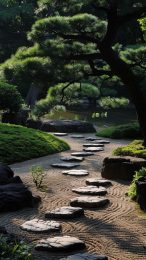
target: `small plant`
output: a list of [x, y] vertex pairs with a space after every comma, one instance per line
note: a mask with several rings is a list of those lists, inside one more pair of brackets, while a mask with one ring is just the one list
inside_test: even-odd
[[44, 169], [40, 166], [32, 166], [31, 168], [32, 178], [33, 176], [33, 181], [38, 189], [40, 189], [42, 186], [43, 180], [45, 176]]
[[145, 177], [146, 177], [146, 168], [143, 167], [143, 168], [138, 171], [137, 170], [134, 176], [133, 180], [130, 186], [128, 191], [128, 195], [131, 199], [135, 199], [137, 196], [136, 183], [140, 178]]
[[0, 259], [3, 260], [12, 260], [10, 259], [17, 260], [32, 260], [31, 247], [23, 241], [9, 241], [6, 237], [2, 236], [0, 236]]

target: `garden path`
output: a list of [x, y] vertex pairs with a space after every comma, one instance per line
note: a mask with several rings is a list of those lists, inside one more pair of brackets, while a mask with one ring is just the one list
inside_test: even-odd
[[[93, 210], [85, 209], [85, 216], [70, 220], [62, 220], [58, 221], [62, 224], [62, 230], [61, 234], [76, 237], [84, 241], [87, 247], [87, 249], [80, 252], [87, 252], [105, 255], [109, 257], [109, 260], [139, 260], [146, 259], [146, 218], [136, 207], [135, 203], [131, 202], [128, 197], [125, 196], [129, 183], [122, 181], [112, 181], [113, 185], [108, 188], [108, 193], [106, 197], [110, 200], [110, 204], [104, 208]], [[112, 140], [110, 144], [105, 145], [105, 150], [97, 153], [92, 156], [86, 157], [79, 168], [89, 170], [89, 176], [79, 177], [62, 175], [62, 170], [50, 166], [51, 164], [60, 162], [60, 158], [71, 154], [71, 152], [82, 151], [85, 139], [73, 139], [69, 135], [62, 138], [70, 144], [71, 150], [65, 152], [11, 165], [16, 174], [20, 175], [23, 180], [29, 187], [34, 194], [41, 196], [42, 202], [38, 208], [30, 209], [26, 209], [11, 213], [1, 214], [0, 219], [1, 224], [6, 226], [9, 232], [21, 235], [31, 241], [35, 242], [42, 238], [46, 238], [49, 236], [55, 236], [59, 234], [55, 232], [50, 235], [44, 234], [33, 234], [20, 229], [20, 225], [26, 221], [37, 217], [38, 218], [43, 219], [48, 209], [52, 210], [58, 207], [69, 205], [69, 201], [77, 195], [71, 191], [74, 188], [85, 186], [86, 179], [93, 177], [101, 177], [100, 173], [102, 162], [104, 157], [111, 155], [113, 149], [119, 146], [127, 143], [128, 141]], [[46, 170], [47, 174], [44, 182], [47, 188], [48, 192], [37, 191], [33, 184], [31, 175], [29, 172], [30, 167], [37, 164], [42, 165]], [[56, 253], [40, 252], [34, 251], [35, 259], [38, 260], [58, 260], [70, 254], [67, 253]], [[86, 137], [91, 135], [84, 134], [85, 138]], [[71, 255], [78, 252], [70, 252]]]

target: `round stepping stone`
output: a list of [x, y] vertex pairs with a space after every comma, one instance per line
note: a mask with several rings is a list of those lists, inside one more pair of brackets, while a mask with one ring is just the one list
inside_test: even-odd
[[107, 194], [107, 190], [103, 187], [98, 188], [95, 186], [84, 186], [86, 187], [81, 187], [72, 189], [72, 191], [79, 194], [90, 195], [103, 195]]
[[63, 136], [67, 136], [69, 134], [65, 133], [54, 133], [53, 135], [61, 137]]
[[65, 206], [63, 207], [57, 208], [54, 210], [46, 212], [45, 217], [50, 219], [51, 218], [63, 218], [67, 219], [77, 217], [83, 216], [84, 214], [84, 210], [82, 208], [78, 207]]
[[98, 255], [85, 253], [83, 254], [77, 254], [69, 256], [67, 258], [63, 258], [59, 260], [108, 260], [108, 257], [102, 255]]
[[42, 232], [57, 231], [61, 229], [61, 225], [55, 221], [46, 221], [37, 219], [33, 219], [33, 220], [28, 221], [21, 225], [21, 227], [23, 230], [35, 232]]
[[55, 252], [71, 250], [81, 249], [85, 248], [85, 243], [77, 238], [68, 236], [62, 236], [58, 237], [55, 237], [51, 238], [43, 239], [37, 242], [39, 243], [35, 246], [36, 251], [37, 250], [44, 251], [51, 251], [49, 252], [55, 251]]
[[83, 169], [79, 170], [75, 170], [65, 171], [61, 172], [65, 175], [76, 176], [85, 176], [89, 175], [89, 172], [86, 170], [81, 170]]
[[90, 147], [82, 149], [87, 152], [97, 152], [104, 151], [104, 149], [99, 147]]
[[86, 184], [88, 185], [103, 186], [103, 187], [108, 186], [112, 184], [111, 181], [104, 179], [92, 178], [90, 178], [86, 180]]
[[104, 144], [92, 143], [86, 143], [82, 145], [85, 147], [104, 147]]
[[105, 206], [108, 202], [109, 204], [109, 200], [105, 198], [96, 197], [86, 196], [81, 196], [79, 197], [78, 197], [71, 199], [70, 204], [71, 206], [75, 206], [76, 208], [76, 206], [89, 208], [96, 208], [94, 207], [99, 208]]
[[62, 161], [73, 162], [80, 162], [84, 160], [84, 158], [82, 157], [78, 157], [71, 156], [67, 157], [62, 157], [61, 159]]
[[101, 138], [91, 137], [87, 137], [86, 140], [89, 141], [94, 141], [103, 140]]
[[80, 164], [72, 163], [59, 163], [57, 164], [58, 163], [50, 165], [55, 168], [61, 168], [72, 169], [72, 168], [80, 166]]
[[82, 135], [71, 135], [71, 138], [78, 138], [76, 139], [84, 138], [84, 136]]
[[82, 157], [91, 156], [95, 154], [91, 152], [90, 152], [75, 152], [70, 155], [77, 157], [81, 157], [84, 156]]

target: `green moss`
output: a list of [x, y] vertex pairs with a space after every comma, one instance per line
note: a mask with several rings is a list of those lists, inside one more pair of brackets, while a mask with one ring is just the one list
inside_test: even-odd
[[124, 156], [129, 156], [138, 157], [146, 159], [146, 149], [143, 145], [143, 141], [141, 140], [136, 140], [127, 145], [122, 147], [120, 147], [115, 150], [114, 150], [113, 154], [115, 155]]
[[109, 127], [101, 130], [102, 131], [97, 132], [97, 135], [103, 137], [119, 139], [126, 139], [141, 138], [141, 134], [139, 125], [137, 124], [139, 123], [131, 123], [127, 124], [116, 126]]
[[128, 196], [132, 198], [130, 199], [136, 199], [137, 195], [136, 182], [141, 178], [146, 177], [146, 168], [143, 167], [143, 168], [136, 172], [134, 176], [133, 180], [129, 188], [128, 192]]
[[69, 149], [69, 145], [64, 141], [59, 139], [52, 135], [47, 133], [32, 129], [29, 129], [25, 127], [7, 124], [0, 124], [0, 162], [11, 163], [18, 162], [26, 160], [43, 156], [63, 151]]

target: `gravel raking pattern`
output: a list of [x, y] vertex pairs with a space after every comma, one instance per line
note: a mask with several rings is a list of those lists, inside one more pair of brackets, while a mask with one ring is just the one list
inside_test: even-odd
[[[1, 214], [0, 218], [2, 225], [7, 227], [8, 232], [13, 233], [28, 239], [31, 242], [37, 244], [40, 239], [46, 240], [48, 238], [48, 234], [42, 232], [42, 235], [22, 230], [20, 226], [25, 222], [35, 218], [45, 220], [45, 213], [60, 207], [69, 206], [70, 201], [76, 196], [71, 190], [81, 188], [92, 183], [85, 184], [87, 179], [96, 178], [101, 179], [100, 171], [104, 157], [111, 155], [112, 150], [119, 146], [121, 141], [114, 141], [105, 140], [84, 134], [82, 138], [78, 135], [74, 135], [74, 139], [69, 135], [63, 137], [70, 145], [73, 150], [59, 154], [37, 159], [26, 163], [25, 162], [14, 166], [14, 169], [16, 167], [17, 174], [20, 173], [22, 179], [31, 189], [34, 195], [38, 195], [42, 197], [42, 202], [38, 208], [27, 209], [9, 213]], [[142, 260], [146, 259], [146, 224], [144, 215], [139, 215], [138, 211], [135, 208], [135, 204], [125, 195], [127, 191], [129, 183], [112, 181], [112, 185], [106, 186], [107, 192], [106, 197], [101, 197], [109, 200], [108, 205], [98, 209], [84, 209], [84, 215], [77, 218], [61, 219], [55, 220], [61, 224], [62, 229], [59, 233], [56, 231], [49, 233], [49, 238], [67, 236], [77, 238], [85, 243], [86, 249], [80, 249], [69, 252], [52, 252], [38, 251], [34, 250], [33, 254], [35, 260], [58, 260], [66, 258], [71, 255], [82, 253], [82, 254], [87, 253], [107, 256], [109, 260]], [[60, 158], [65, 157], [70, 157], [72, 154], [81, 157], [83, 153], [85, 158], [78, 170], [81, 168], [89, 172], [89, 177], [85, 176], [80, 177], [76, 176], [69, 176], [62, 174], [62, 170], [59, 168], [52, 168], [51, 164], [61, 164]], [[47, 193], [36, 190], [32, 182], [32, 177], [27, 173], [35, 161], [43, 166], [48, 171], [45, 180], [45, 189], [47, 189]], [[87, 148], [89, 143], [95, 144], [90, 147], [95, 147], [99, 145], [104, 145], [104, 151], [98, 153], [98, 155], [93, 153], [89, 154], [82, 151], [86, 140], [87, 144]]]

